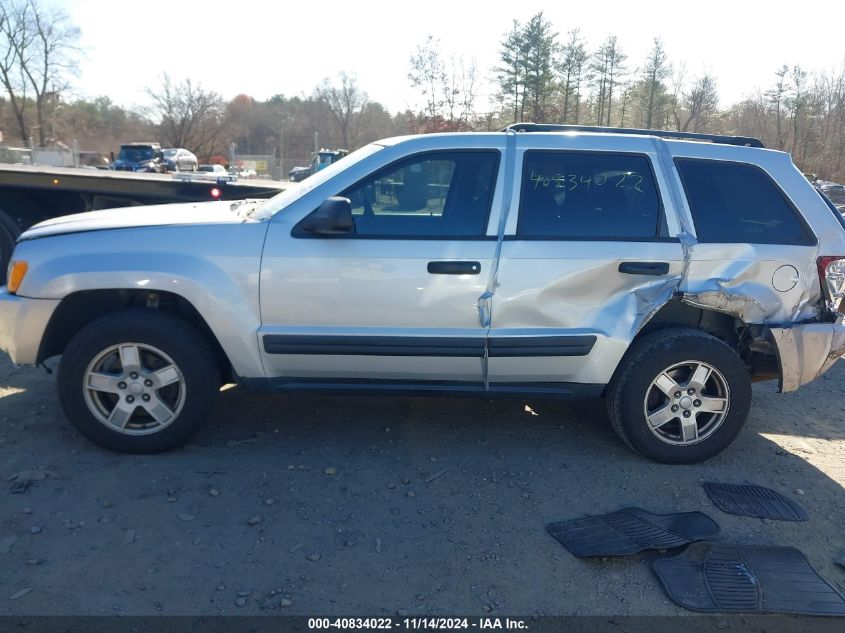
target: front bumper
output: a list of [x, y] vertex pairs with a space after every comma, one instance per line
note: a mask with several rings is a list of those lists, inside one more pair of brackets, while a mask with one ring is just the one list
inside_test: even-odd
[[811, 323], [797, 324], [790, 327], [772, 327], [770, 331], [777, 350], [780, 373], [779, 387], [782, 393], [793, 391], [819, 377], [831, 367], [833, 363], [845, 354], [845, 317], [840, 316], [834, 323]]
[[0, 287], [0, 350], [8, 353], [14, 363], [22, 365], [35, 365], [38, 359], [38, 351], [49, 321], [60, 301], [56, 299], [33, 299], [10, 294], [5, 287]]

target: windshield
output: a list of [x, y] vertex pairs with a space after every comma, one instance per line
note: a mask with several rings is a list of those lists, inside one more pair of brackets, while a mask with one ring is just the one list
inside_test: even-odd
[[163, 151], [164, 155], [164, 156], [169, 158], [173, 157], [177, 154], [177, 150], [175, 149], [167, 149]]
[[384, 149], [383, 145], [369, 144], [351, 153], [342, 161], [338, 161], [321, 170], [308, 178], [300, 184], [294, 184], [267, 201], [260, 209], [261, 214], [269, 216], [273, 215], [311, 191], [329, 180], [337, 174], [374, 154], [380, 150]]
[[152, 159], [154, 154], [152, 148], [148, 147], [122, 147], [118, 155], [118, 159], [127, 161], [136, 162]]

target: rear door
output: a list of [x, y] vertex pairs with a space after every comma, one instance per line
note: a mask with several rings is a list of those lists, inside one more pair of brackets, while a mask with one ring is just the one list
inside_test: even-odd
[[501, 254], [488, 343], [488, 379], [491, 389], [545, 391], [596, 396], [608, 381], [640, 324], [658, 298], [668, 299], [683, 270], [683, 250], [677, 237], [678, 225], [665, 190], [652, 143], [646, 138], [522, 134], [518, 136], [515, 191], [519, 192], [510, 215]]

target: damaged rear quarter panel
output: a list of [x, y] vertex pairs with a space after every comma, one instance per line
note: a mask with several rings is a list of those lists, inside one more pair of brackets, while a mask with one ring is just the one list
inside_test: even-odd
[[[803, 246], [735, 244], [709, 244], [699, 243], [692, 246], [688, 272], [679, 289], [682, 294], [682, 300], [691, 305], [732, 315], [749, 324], [789, 323], [808, 320], [817, 317], [817, 305], [820, 294], [819, 283], [815, 262], [817, 246]], [[784, 266], [793, 266], [798, 273], [794, 288], [786, 291], [778, 291], [773, 284], [774, 273]]]
[[[772, 177], [818, 239], [818, 245], [806, 246], [736, 243], [710, 244], [697, 242], [688, 204], [684, 196], [677, 197], [676, 209], [681, 223], [690, 234], [683, 236], [689, 267], [679, 290], [683, 301], [691, 305], [732, 315], [744, 323], [762, 325], [777, 354], [780, 370], [780, 390], [787, 393], [815, 379], [830, 367], [845, 351], [845, 335], [841, 316], [835, 321], [821, 313], [824, 304], [815, 260], [821, 255], [845, 255], [845, 235], [840, 218], [835, 216], [785, 152], [696, 143], [665, 143], [673, 158], [683, 157], [746, 162], [757, 165]], [[779, 267], [792, 265], [796, 269], [796, 285], [790, 290], [777, 289], [772, 278]], [[680, 180], [675, 176], [672, 183], [682, 192]]]
[[[735, 244], [698, 244], [693, 247], [689, 275], [682, 285], [682, 300], [687, 304], [732, 315], [746, 324], [765, 326], [766, 337], [773, 345], [778, 359], [780, 392], [790, 392], [818, 378], [845, 352], [845, 331], [840, 318], [835, 322], [821, 322], [821, 291], [815, 263], [818, 247]], [[785, 265], [793, 265], [798, 272], [796, 286], [789, 291], [779, 292], [771, 281], [776, 270]]]

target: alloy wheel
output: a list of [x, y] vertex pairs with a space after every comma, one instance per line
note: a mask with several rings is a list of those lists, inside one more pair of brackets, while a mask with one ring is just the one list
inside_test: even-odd
[[644, 399], [644, 413], [649, 430], [661, 441], [674, 445], [689, 445], [703, 441], [713, 434], [721, 426], [728, 414], [730, 403], [730, 390], [723, 374], [712, 365], [699, 361], [689, 360], [669, 366], [651, 382]]
[[185, 398], [185, 380], [178, 366], [166, 353], [151, 345], [136, 343], [122, 343], [107, 348], [95, 357], [86, 370], [84, 377], [83, 390], [86, 404], [97, 420], [111, 429], [127, 435], [145, 435], [158, 432], [173, 422], [182, 410]]

